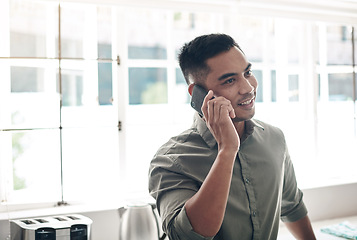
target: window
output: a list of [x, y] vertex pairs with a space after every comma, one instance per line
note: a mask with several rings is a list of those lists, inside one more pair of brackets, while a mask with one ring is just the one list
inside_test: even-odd
[[104, 194], [112, 192], [114, 197], [117, 193], [107, 189], [114, 189], [118, 183], [118, 137], [117, 94], [114, 88], [116, 75], [114, 58], [112, 53], [116, 43], [113, 44], [113, 34], [114, 15], [110, 7], [89, 5], [61, 4], [51, 2], [11, 0], [2, 2], [1, 13], [7, 16], [1, 30], [1, 36], [9, 36], [9, 41], [2, 41], [0, 48], [1, 75], [5, 76], [0, 83], [0, 131], [1, 152], [0, 156], [1, 176], [1, 203], [33, 203], [37, 202], [48, 203], [60, 202], [83, 200], [90, 201], [100, 198]]
[[[189, 105], [190, 97], [177, 61], [177, 54], [184, 43], [202, 34], [217, 32], [228, 33], [235, 38], [252, 64], [252, 70], [258, 81], [256, 118], [278, 126], [284, 131], [295, 167], [300, 187], [310, 187], [328, 183], [328, 179], [335, 181], [357, 181], [357, 176], [353, 171], [356, 167], [356, 111], [352, 59], [352, 25], [326, 23], [265, 16], [255, 16], [248, 13], [228, 14], [223, 11], [204, 11], [198, 8], [182, 11], [175, 7], [158, 9], [147, 7], [139, 7], [65, 3], [42, 1], [7, 0], [0, 3], [0, 35], [0, 73], [2, 77], [0, 81], [0, 194], [2, 205], [21, 203], [47, 202], [51, 206], [56, 202], [91, 201], [106, 198], [115, 199], [147, 195], [147, 176], [149, 163], [158, 148], [172, 136], [177, 134], [191, 126], [194, 112]], [[317, 171], [322, 182], [317, 182]]]
[[[356, 115], [356, 98], [354, 88], [353, 69], [352, 38], [352, 26], [348, 26], [329, 24], [321, 24], [319, 34], [320, 50], [319, 81], [319, 100], [317, 104], [318, 118], [317, 134], [318, 152], [317, 164], [321, 167], [322, 173], [322, 177], [330, 176], [339, 179], [343, 176], [348, 179], [353, 179], [357, 175], [353, 171], [356, 167], [356, 133], [357, 135], [355, 113]], [[335, 159], [339, 159], [339, 164], [336, 165]]]

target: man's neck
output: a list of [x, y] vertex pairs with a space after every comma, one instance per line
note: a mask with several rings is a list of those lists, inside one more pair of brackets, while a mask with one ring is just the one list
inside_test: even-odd
[[245, 121], [241, 121], [239, 122], [235, 122], [234, 125], [236, 129], [238, 134], [239, 134], [239, 135], [241, 139], [244, 134], [245, 130]]

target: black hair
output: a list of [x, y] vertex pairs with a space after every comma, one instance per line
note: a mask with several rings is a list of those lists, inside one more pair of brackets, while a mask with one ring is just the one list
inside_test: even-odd
[[193, 83], [189, 80], [191, 75], [196, 82], [203, 82], [210, 70], [206, 62], [208, 59], [213, 57], [223, 52], [229, 51], [232, 47], [236, 47], [242, 51], [238, 44], [234, 40], [233, 38], [225, 34], [211, 34], [207, 35], [203, 35], [196, 38], [182, 47], [178, 57], [181, 70], [185, 78], [187, 84]]

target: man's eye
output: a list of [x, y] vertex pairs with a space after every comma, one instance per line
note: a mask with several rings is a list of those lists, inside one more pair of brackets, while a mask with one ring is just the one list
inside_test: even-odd
[[246, 77], [247, 76], [251, 76], [252, 74], [252, 70], [247, 70], [249, 71], [245, 72]]
[[232, 78], [229, 79], [224, 82], [224, 84], [228, 84], [233, 82], [235, 80]]

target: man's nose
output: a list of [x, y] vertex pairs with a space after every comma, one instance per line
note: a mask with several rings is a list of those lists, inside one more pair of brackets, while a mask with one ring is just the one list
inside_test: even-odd
[[239, 89], [239, 94], [243, 95], [246, 94], [253, 92], [254, 92], [255, 87], [254, 89], [254, 87], [249, 80], [243, 77], [240, 82], [241, 83]]

